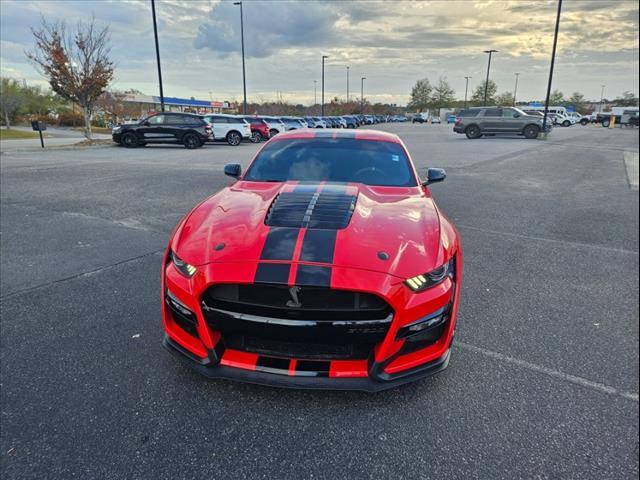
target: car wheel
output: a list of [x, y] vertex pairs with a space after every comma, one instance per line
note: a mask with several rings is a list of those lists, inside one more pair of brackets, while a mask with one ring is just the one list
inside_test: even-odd
[[279, 133], [279, 131], [275, 129], [270, 129], [269, 131], [270, 137], [273, 137]]
[[259, 143], [262, 141], [262, 137], [261, 133], [256, 131], [257, 132], [252, 132], [250, 139], [252, 143]]
[[183, 140], [183, 145], [188, 149], [195, 149], [201, 146], [202, 144], [200, 140], [195, 134], [192, 133], [188, 133], [184, 135]]
[[472, 126], [467, 127], [465, 131], [467, 138], [471, 139], [475, 139], [480, 138], [481, 134], [481, 131], [479, 127], [475, 125], [470, 125]]
[[580, 122], [580, 124], [584, 126], [588, 124], [590, 122], [586, 119], [581, 119]]
[[229, 132], [226, 137], [227, 143], [232, 146], [237, 146], [241, 143], [242, 139], [241, 135], [239, 133], [235, 132]]
[[571, 126], [571, 122], [568, 120], [566, 120], [562, 122], [562, 126], [567, 127]]
[[528, 139], [534, 139], [538, 137], [540, 130], [536, 125], [528, 125], [524, 128], [523, 133], [523, 135]]
[[608, 128], [610, 124], [610, 120], [608, 119], [606, 119], [602, 121], [602, 125], [603, 127]]
[[127, 132], [122, 136], [121, 140], [121, 144], [127, 148], [136, 148], [138, 145], [138, 140], [136, 135], [132, 132]]

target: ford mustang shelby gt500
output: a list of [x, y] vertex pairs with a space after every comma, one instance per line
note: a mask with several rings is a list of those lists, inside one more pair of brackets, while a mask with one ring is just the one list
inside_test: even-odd
[[237, 181], [201, 203], [179, 222], [166, 249], [162, 274], [162, 315], [167, 349], [206, 376], [296, 388], [358, 389], [373, 391], [388, 388], [443, 370], [448, 364], [460, 294], [462, 252], [458, 232], [436, 206], [426, 185], [445, 179], [444, 170], [428, 169], [425, 181], [420, 180], [404, 144], [396, 135], [375, 131], [297, 130], [275, 136], [259, 151], [244, 174], [237, 164], [225, 166], [225, 173]]

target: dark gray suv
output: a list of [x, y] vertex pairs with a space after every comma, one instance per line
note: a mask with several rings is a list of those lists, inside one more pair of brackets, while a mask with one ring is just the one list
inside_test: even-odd
[[[457, 133], [466, 134], [467, 138], [472, 139], [480, 138], [484, 135], [506, 134], [517, 135], [522, 135], [529, 139], [536, 139], [542, 130], [542, 117], [530, 115], [515, 107], [473, 107], [459, 111], [453, 130]], [[551, 126], [547, 125], [547, 131], [549, 131]]]

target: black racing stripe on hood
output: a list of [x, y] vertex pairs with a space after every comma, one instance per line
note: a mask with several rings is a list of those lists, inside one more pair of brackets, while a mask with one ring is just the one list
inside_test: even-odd
[[269, 231], [262, 250], [260, 260], [292, 260], [295, 247], [299, 232], [299, 228], [276, 227], [272, 227]]
[[308, 229], [305, 233], [300, 256], [301, 261], [331, 264], [333, 261], [336, 239], [337, 230], [313, 229]]
[[254, 281], [256, 283], [262, 283], [281, 284], [288, 285], [288, 279], [291, 266], [290, 264], [276, 263], [260, 263], [259, 262]]
[[295, 285], [303, 286], [330, 287], [332, 271], [331, 267], [304, 265], [298, 265], [296, 275]]

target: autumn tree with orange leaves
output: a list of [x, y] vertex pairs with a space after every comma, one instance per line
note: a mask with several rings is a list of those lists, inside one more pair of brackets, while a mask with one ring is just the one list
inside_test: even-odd
[[31, 28], [35, 41], [35, 50], [26, 53], [28, 57], [48, 80], [54, 92], [63, 98], [76, 103], [83, 109], [85, 124], [85, 137], [91, 139], [91, 121], [96, 102], [113, 78], [113, 63], [109, 58], [109, 27], [99, 28], [93, 18], [87, 23], [79, 22], [73, 32], [68, 31], [65, 22], [49, 23], [43, 18], [39, 29]]

